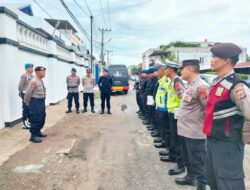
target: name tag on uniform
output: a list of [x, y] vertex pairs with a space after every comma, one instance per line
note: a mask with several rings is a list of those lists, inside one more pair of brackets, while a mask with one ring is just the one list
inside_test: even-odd
[[215, 95], [220, 97], [220, 95], [221, 97], [224, 90], [224, 88], [219, 87], [216, 91]]

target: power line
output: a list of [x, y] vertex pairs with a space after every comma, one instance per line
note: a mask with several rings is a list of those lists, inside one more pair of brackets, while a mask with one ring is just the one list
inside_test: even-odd
[[99, 0], [100, 2], [101, 10], [104, 24], [104, 25], [106, 29], [106, 23], [103, 9], [102, 2], [103, 1]]
[[84, 0], [86, 6], [88, 10], [90, 15], [92, 15], [92, 13], [90, 9], [86, 0]]
[[89, 17], [90, 15], [86, 12], [88, 11], [85, 11], [81, 5], [75, 0], [73, 0], [80, 9]]
[[[142, 4], [144, 4], [150, 1], [153, 1], [151, 0], [146, 0], [132, 5], [126, 6], [128, 7], [123, 7], [112, 10], [110, 10], [109, 14], [120, 11], [132, 8], [138, 6]], [[100, 14], [102, 13], [95, 15], [95, 17], [102, 15]], [[108, 12], [104, 13], [104, 14], [108, 14], [106, 13]]]
[[109, 23], [109, 27], [111, 28], [110, 14], [110, 11], [109, 0], [107, 0], [108, 13]]
[[89, 35], [80, 24], [79, 22], [70, 10], [63, 0], [60, 0], [60, 1], [65, 9], [66, 9], [67, 12], [78, 27], [87, 39], [90, 41], [90, 36]]
[[35, 3], [48, 15], [52, 20], [53, 18], [41, 5], [35, 0], [33, 0], [34, 2]]

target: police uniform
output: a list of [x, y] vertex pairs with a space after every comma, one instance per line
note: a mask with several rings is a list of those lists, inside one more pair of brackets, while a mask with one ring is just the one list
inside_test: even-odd
[[[101, 96], [101, 114], [104, 114], [105, 104], [106, 101], [108, 111], [106, 112], [109, 114], [111, 114], [110, 110], [111, 108], [110, 102], [112, 90], [113, 82], [111, 77], [109, 76], [101, 76], [99, 79], [98, 84], [99, 90], [100, 88]], [[108, 70], [104, 70], [104, 71], [108, 73]]]
[[[68, 111], [66, 111], [66, 113], [70, 113], [71, 111], [73, 98], [75, 103], [76, 112], [79, 113], [79, 89], [80, 81], [80, 77], [76, 75], [70, 75], [68, 76], [67, 76], [66, 80], [68, 92], [67, 98], [68, 100]], [[72, 72], [76, 72], [76, 69], [72, 68]]]
[[[203, 131], [207, 137], [207, 158], [206, 162], [207, 166], [207, 181], [211, 189], [216, 190], [245, 190], [243, 165], [244, 151], [244, 143], [250, 143], [250, 130], [249, 132], [250, 124], [250, 116], [249, 112], [250, 102], [250, 90], [238, 76], [232, 71], [222, 76], [217, 77], [211, 87], [205, 114]], [[242, 50], [237, 45], [229, 43], [221, 43], [219, 44], [215, 44], [211, 49], [212, 54], [217, 57], [224, 59], [238, 57]]]
[[[20, 80], [18, 87], [19, 95], [22, 99], [22, 119], [24, 127], [24, 128], [28, 128], [30, 127], [29, 118], [29, 109], [27, 105], [26, 105], [24, 101], [24, 97], [26, 92], [26, 90], [32, 78], [33, 79], [34, 77], [35, 76], [30, 73], [23, 73], [25, 74], [21, 75]], [[33, 65], [33, 64], [28, 63], [26, 64], [25, 65], [25, 69], [27, 69], [34, 66]]]
[[[168, 171], [169, 175], [174, 175], [182, 173], [186, 170], [183, 164], [181, 150], [181, 140], [179, 136], [177, 134], [177, 120], [175, 116], [176, 109], [180, 107], [181, 98], [183, 97], [183, 96], [185, 89], [184, 85], [182, 81], [178, 76], [176, 73], [176, 76], [172, 79], [168, 89], [168, 99], [167, 104], [169, 120], [170, 132], [170, 143], [169, 156], [167, 157], [162, 157], [161, 160], [164, 161], [176, 161], [177, 163], [176, 167]], [[171, 63], [167, 63], [167, 67], [177, 69], [181, 67], [178, 64], [170, 62]]]
[[[205, 112], [205, 108], [207, 101], [209, 90], [209, 85], [205, 81], [201, 79], [197, 73], [197, 77], [193, 81], [189, 83], [187, 88], [185, 91], [181, 101], [181, 105], [179, 111], [179, 115], [177, 125], [178, 131], [178, 135], [182, 138], [181, 142], [182, 144], [181, 148], [182, 152], [183, 163], [187, 169], [187, 176], [180, 178], [176, 178], [176, 183], [182, 185], [195, 185], [197, 180], [198, 184], [197, 189], [201, 190], [205, 189], [206, 182], [205, 171], [205, 140], [206, 138], [202, 131], [204, 116]], [[184, 60], [182, 67], [193, 66], [199, 67], [199, 60]]]
[[[156, 144], [155, 147], [158, 148], [165, 148], [170, 146], [170, 132], [168, 115], [167, 104], [167, 99], [168, 89], [170, 81], [165, 75], [158, 80], [158, 88], [155, 99], [156, 105], [157, 118], [157, 122], [161, 137], [160, 139], [161, 144]], [[165, 63], [164, 66], [160, 66], [159, 68], [166, 68], [166, 67]]]
[[[43, 127], [45, 123], [46, 114], [45, 109], [46, 88], [44, 84], [42, 79], [38, 77], [34, 77], [30, 82], [27, 88], [25, 96], [25, 103], [28, 105], [30, 117], [29, 116], [31, 126], [30, 129], [31, 137], [30, 141], [35, 142], [43, 142], [38, 138], [40, 137], [44, 137], [48, 136], [46, 134], [41, 132], [41, 130]], [[40, 66], [35, 68], [36, 72], [40, 71], [44, 71], [47, 69], [45, 68]]]
[[[87, 112], [88, 100], [89, 98], [90, 100], [91, 112], [94, 113], [95, 113], [94, 108], [94, 94], [95, 78], [92, 76], [88, 77], [87, 74], [82, 80], [82, 84], [84, 88], [83, 93], [83, 101], [84, 99], [83, 103], [84, 108], [83, 112]], [[91, 69], [88, 69], [88, 72], [91, 72]]]

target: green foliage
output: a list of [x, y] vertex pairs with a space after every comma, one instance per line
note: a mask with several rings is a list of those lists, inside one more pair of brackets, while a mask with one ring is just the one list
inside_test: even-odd
[[249, 62], [250, 62], [250, 57], [247, 53], [246, 57], [246, 61]]
[[161, 58], [162, 63], [165, 63], [167, 58], [169, 60], [171, 61], [176, 62], [178, 61], [175, 55], [176, 54], [170, 53], [169, 52], [168, 56], [163, 55]]
[[198, 43], [192, 43], [177, 41], [173, 42], [168, 43], [170, 44], [164, 45], [162, 47], [162, 49], [165, 50], [171, 47], [184, 47], [182, 48], [188, 47], [186, 48], [190, 47], [193, 48], [191, 47], [195, 48], [193, 47], [200, 47], [200, 44]]
[[133, 65], [131, 68], [131, 75], [135, 75], [136, 73], [140, 71], [140, 70], [139, 66]]

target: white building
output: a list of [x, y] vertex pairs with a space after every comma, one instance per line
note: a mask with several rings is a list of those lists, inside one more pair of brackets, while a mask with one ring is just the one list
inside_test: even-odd
[[[208, 42], [204, 41], [206, 42], [189, 42], [192, 43], [198, 43], [199, 45], [199, 47], [170, 47], [168, 50], [175, 54], [175, 58], [176, 57], [178, 62], [180, 62], [186, 59], [196, 59], [200, 60], [201, 71], [202, 70], [209, 70], [211, 66], [210, 67], [211, 57], [212, 55], [210, 51], [210, 47], [215, 44], [212, 42]], [[239, 62], [245, 62], [246, 60], [247, 49], [243, 47], [240, 48], [242, 48], [242, 52], [239, 57]]]
[[[209, 42], [206, 40], [203, 42], [184, 42], [187, 44], [189, 43], [193, 45], [193, 44], [197, 44], [197, 47], [171, 47], [166, 50], [165, 49], [165, 53], [170, 52], [174, 54], [176, 58], [177, 62], [181, 63], [183, 60], [188, 59], [196, 59], [200, 60], [201, 71], [202, 70], [209, 70], [210, 68], [211, 57], [212, 55], [210, 51], [210, 47], [215, 44], [213, 43], [215, 42]], [[161, 50], [161, 46], [158, 48], [153, 48], [149, 49], [143, 53], [143, 60], [144, 68], [148, 68], [148, 63], [149, 65], [150, 60], [154, 59], [156, 62], [161, 60], [159, 56], [154, 57], [150, 56], [154, 51], [158, 51]], [[245, 62], [246, 60], [247, 49], [243, 47], [240, 48], [242, 48], [242, 52], [239, 57], [239, 62]]]
[[[0, 70], [0, 128], [7, 126], [11, 126], [21, 118], [21, 100], [18, 95], [18, 90], [17, 90], [20, 77], [24, 72], [24, 63], [33, 63], [35, 67], [39, 65], [47, 68], [45, 82], [47, 89], [46, 105], [55, 104], [66, 97], [67, 91], [65, 79], [70, 72], [71, 68], [74, 67], [78, 70], [78, 75], [82, 77], [85, 73], [85, 68], [88, 64], [88, 58], [72, 49], [72, 48], [66, 44], [71, 44], [70, 40], [67, 41], [67, 37], [61, 36], [60, 40], [51, 35], [54, 30], [52, 26], [43, 19], [27, 15], [20, 11], [14, 6], [0, 5], [0, 55], [1, 59]], [[29, 7], [23, 7], [28, 13], [32, 13], [32, 9]], [[72, 43], [76, 43], [74, 39]], [[61, 35], [58, 32], [57, 35]]]

